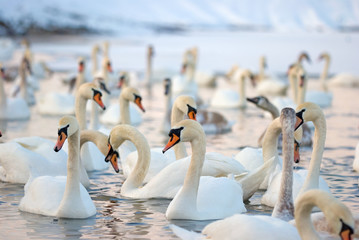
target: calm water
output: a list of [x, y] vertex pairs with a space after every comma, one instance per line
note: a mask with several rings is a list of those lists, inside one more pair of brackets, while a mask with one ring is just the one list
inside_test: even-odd
[[[170, 200], [163, 199], [139, 200], [123, 198], [119, 194], [124, 178], [110, 168], [106, 171], [90, 173], [92, 184], [89, 192], [97, 208], [97, 216], [84, 220], [77, 220], [59, 219], [31, 214], [18, 211], [18, 204], [23, 195], [23, 186], [18, 184], [0, 183], [0, 239], [102, 239], [177, 239], [168, 226], [170, 222], [165, 217], [165, 212]], [[358, 174], [352, 171], [355, 147], [359, 139], [359, 110], [356, 98], [359, 93], [359, 89], [333, 89], [333, 102], [332, 107], [324, 110], [327, 120], [327, 137], [321, 173], [330, 187], [333, 194], [344, 202], [355, 212], [359, 213], [359, 205]], [[246, 146], [256, 146], [257, 138], [269, 123], [270, 119], [263, 117], [262, 111], [249, 104], [247, 110], [217, 110], [231, 120], [236, 121], [232, 132], [225, 134], [207, 136], [207, 150], [220, 152], [229, 155], [235, 154]], [[91, 44], [100, 39], [81, 39], [75, 38], [54, 44], [50, 44], [42, 39], [38, 39], [34, 43], [33, 48], [41, 57], [49, 59], [50, 66], [62, 70], [75, 70], [76, 57], [91, 50]], [[143, 122], [138, 128], [146, 136], [152, 147], [164, 147], [167, 137], [160, 133], [159, 126], [164, 116], [163, 91], [162, 84], [158, 83], [153, 88], [153, 93], [151, 98], [144, 89], [140, 88], [146, 112], [143, 116]], [[58, 117], [51, 117], [39, 116], [34, 105], [30, 121], [2, 123], [3, 140], [7, 141], [17, 137], [38, 135], [55, 141], [57, 137]], [[138, 40], [134, 41], [112, 40], [113, 51], [117, 53], [123, 51], [124, 55], [111, 54], [115, 62], [127, 57], [129, 63], [126, 67], [136, 70], [144, 65], [144, 48], [148, 42]], [[165, 53], [172, 62], [180, 61], [181, 57], [179, 48], [189, 45], [190, 41], [178, 45], [173, 36], [156, 39], [156, 43], [163, 43], [161, 57]], [[257, 192], [246, 205], [248, 213], [270, 214], [271, 208], [260, 205], [260, 199], [263, 192]], [[57, 89], [61, 91], [67, 91], [66, 87], [56, 77], [51, 80], [45, 80], [41, 82], [41, 88], [37, 95]], [[199, 231], [211, 221], [173, 221], [173, 223], [191, 230]], [[301, 149], [301, 161], [297, 168], [307, 167], [310, 159], [311, 148]], [[200, 95], [207, 102], [211, 95], [212, 89], [201, 89]], [[248, 86], [248, 96], [255, 96], [255, 91]], [[311, 82], [309, 87], [313, 89], [319, 86], [317, 82]], [[236, 62], [237, 57], [230, 58], [224, 56], [226, 61]], [[216, 39], [207, 42], [207, 47], [215, 43]], [[199, 40], [194, 36], [193, 41], [198, 44]], [[224, 71], [224, 67], [218, 67], [217, 71]], [[139, 65], [134, 64], [137, 58]]]

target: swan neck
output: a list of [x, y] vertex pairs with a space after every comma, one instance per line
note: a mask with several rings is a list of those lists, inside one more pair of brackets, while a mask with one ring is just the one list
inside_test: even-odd
[[[176, 106], [176, 103], [175, 103], [172, 108], [171, 119], [171, 127], [175, 126], [176, 124], [182, 120], [183, 120], [184, 116], [183, 118], [184, 113]], [[183, 142], [180, 142], [173, 147], [177, 161], [178, 160], [184, 158], [188, 156], [185, 145]]]
[[242, 107], [246, 107], [246, 103], [245, 86], [245, 76], [242, 75], [239, 79], [239, 90], [240, 106]]
[[121, 192], [126, 191], [136, 189], [142, 185], [144, 179], [147, 174], [149, 167], [151, 159], [150, 147], [146, 139], [140, 132], [133, 130], [129, 130], [123, 134], [125, 140], [131, 141], [135, 145], [138, 154], [138, 158], [135, 166], [133, 170], [129, 175], [122, 187]]
[[152, 59], [151, 54], [148, 54], [147, 58], [146, 71], [146, 82], [149, 84], [151, 80], [152, 70]]
[[4, 88], [4, 80], [0, 75], [0, 107], [2, 108], [6, 106], [7, 102], [6, 96]]
[[203, 136], [199, 136], [199, 137], [191, 141], [192, 154], [191, 161], [187, 173], [185, 177], [183, 186], [178, 198], [183, 198], [180, 196], [186, 196], [186, 200], [190, 206], [196, 206], [198, 189], [203, 165], [205, 159], [206, 145], [206, 141]]
[[278, 159], [278, 152], [277, 148], [278, 144], [278, 138], [281, 131], [280, 119], [276, 117], [276, 119], [272, 121], [265, 133], [263, 140], [262, 148], [263, 152], [263, 161], [267, 161], [274, 156]]
[[73, 198], [74, 195], [80, 195], [80, 161], [79, 152], [80, 140], [79, 131], [78, 129], [75, 133], [68, 137], [68, 150], [67, 171], [67, 179], [63, 201], [68, 198], [69, 200]]
[[99, 118], [99, 109], [97, 103], [93, 101], [91, 101], [91, 113], [89, 129], [95, 130], [99, 129], [100, 125]]
[[86, 129], [86, 107], [87, 99], [81, 96], [80, 92], [77, 92], [75, 102], [75, 115], [79, 124], [80, 130], [82, 130]]
[[321, 114], [320, 117], [313, 121], [315, 128], [313, 144], [313, 149], [309, 166], [308, 173], [302, 188], [301, 189], [299, 195], [310, 189], [317, 188], [319, 187], [319, 182], [320, 168], [324, 150], [326, 135], [326, 123], [325, 118], [323, 114]]
[[[303, 86], [299, 87], [297, 99], [297, 105], [299, 105], [305, 102], [305, 98], [307, 87], [308, 81], [309, 80], [305, 77], [304, 81]], [[300, 77], [298, 74], [298, 78]], [[299, 80], [296, 81], [299, 82]]]
[[84, 71], [81, 71], [80, 73], [79, 71], [76, 77], [75, 87], [75, 91], [77, 91], [84, 82], [85, 82]]
[[328, 76], [328, 72], [330, 64], [330, 59], [328, 58], [325, 59], [325, 63], [323, 69], [323, 70], [320, 77], [321, 86], [323, 91], [328, 91], [328, 89], [326, 81]]
[[108, 136], [98, 131], [92, 130], [83, 130], [82, 132], [81, 130], [80, 143], [80, 148], [87, 142], [93, 142], [101, 152], [102, 154], [106, 156], [108, 152], [108, 148], [107, 144]]
[[290, 87], [292, 91], [292, 97], [295, 103], [297, 104], [298, 96], [297, 97], [298, 93], [298, 83], [297, 79], [293, 74], [289, 74], [289, 81]]
[[92, 74], [94, 77], [98, 69], [98, 62], [97, 60], [98, 48], [93, 48], [92, 55]]
[[131, 125], [130, 111], [129, 108], [129, 101], [122, 96], [120, 95], [119, 101], [120, 107], [120, 117], [121, 115], [120, 122], [122, 124], [126, 124]]
[[[293, 180], [293, 170], [294, 148], [294, 119], [288, 119], [284, 119], [282, 128], [283, 142], [282, 148], [283, 150], [283, 159], [282, 176], [280, 185], [280, 189], [278, 197], [278, 200], [275, 205], [272, 215], [273, 217], [277, 217], [285, 221], [288, 221], [294, 218], [294, 208], [292, 192]], [[292, 120], [292, 124], [288, 123]]]

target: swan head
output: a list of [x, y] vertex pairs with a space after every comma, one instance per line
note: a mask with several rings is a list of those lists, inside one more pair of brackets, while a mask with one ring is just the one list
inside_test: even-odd
[[193, 97], [184, 95], [177, 97], [174, 103], [173, 108], [178, 110], [183, 113], [183, 114], [189, 116], [187, 117], [193, 120], [196, 120], [197, 109], [197, 105]]
[[311, 63], [311, 60], [307, 52], [304, 52], [300, 53], [300, 54], [298, 58], [298, 63], [302, 63], [303, 60], [305, 60], [309, 63]]
[[330, 60], [330, 56], [329, 53], [325, 52], [324, 52], [320, 54], [318, 58], [319, 61], [324, 60], [322, 59], [329, 60]]
[[79, 126], [76, 118], [72, 116], [63, 116], [59, 121], [58, 136], [57, 141], [55, 145], [54, 150], [56, 152], [60, 151], [65, 141], [68, 137], [72, 135], [79, 130]]
[[102, 62], [102, 65], [104, 69], [107, 69], [105, 70], [111, 73], [113, 72], [111, 62], [109, 58], [105, 57]]
[[243, 70], [241, 74], [240, 79], [244, 80], [245, 78], [249, 78], [253, 87], [257, 86], [256, 85], [256, 76], [248, 69], [244, 69], [246, 70]]
[[266, 97], [262, 96], [256, 96], [258, 97], [250, 98], [246, 98], [247, 101], [253, 103], [258, 107], [264, 110], [268, 110], [270, 109], [272, 105], [268, 99]]
[[172, 85], [171, 80], [170, 78], [165, 78], [163, 82], [164, 87], [165, 91], [164, 93], [167, 97], [170, 93], [171, 91], [171, 83]]
[[0, 77], [4, 79], [5, 77], [5, 70], [1, 62], [0, 65]]
[[120, 96], [121, 98], [131, 102], [133, 102], [144, 112], [146, 111], [142, 105], [142, 96], [141, 98], [139, 91], [135, 88], [131, 87], [127, 87], [123, 89]]
[[119, 155], [118, 151], [113, 148], [111, 143], [110, 142], [110, 138], [109, 136], [108, 143], [108, 152], [105, 158], [105, 162], [110, 162], [116, 173], [120, 172], [119, 171], [118, 162]]
[[102, 74], [100, 75], [96, 75], [94, 79], [94, 83], [96, 83], [96, 84], [100, 89], [104, 91], [108, 94], [112, 94], [111, 93], [107, 87], [107, 86], [102, 75]]
[[127, 72], [121, 72], [119, 76], [119, 80], [117, 86], [117, 88], [121, 88], [120, 89], [124, 87], [129, 85], [129, 77]]
[[313, 122], [320, 118], [324, 118], [324, 114], [322, 110], [317, 104], [310, 102], [306, 102], [301, 104], [296, 108], [296, 110], [297, 122], [295, 128], [296, 126], [296, 129], [300, 126], [305, 122], [311, 121]]
[[102, 101], [102, 95], [101, 91], [97, 88], [96, 84], [92, 83], [85, 83], [81, 85], [78, 91], [78, 95], [79, 93], [83, 98], [87, 99], [91, 99], [95, 101], [103, 110], [107, 109]]
[[196, 140], [205, 135], [204, 131], [201, 125], [196, 121], [190, 119], [186, 119], [181, 121], [177, 124], [170, 130], [169, 135], [170, 138], [164, 149], [161, 151], [164, 153], [169, 149], [177, 144], [177, 143], [182, 142], [191, 142]]
[[239, 70], [239, 66], [237, 65], [233, 65], [230, 69], [225, 75], [226, 79], [228, 80], [232, 78], [237, 70]]
[[84, 71], [85, 67], [85, 59], [83, 57], [79, 57], [81, 58], [78, 58], [78, 72], [81, 73]]

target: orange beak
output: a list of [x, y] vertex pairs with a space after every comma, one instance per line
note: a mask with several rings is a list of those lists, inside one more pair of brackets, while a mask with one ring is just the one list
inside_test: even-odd
[[189, 113], [188, 111], [188, 117], [191, 119], [196, 121], [196, 113], [194, 111], [190, 111]]
[[101, 95], [102, 94], [98, 93], [94, 95], [94, 98], [93, 98], [96, 103], [104, 110], [106, 109], [106, 108], [103, 102], [102, 103]]
[[108, 143], [109, 150], [107, 155], [105, 159], [106, 162], [109, 162], [110, 161], [112, 166], [117, 174], [119, 171], [118, 163], [117, 160], [118, 154], [117, 152], [113, 150], [112, 146], [109, 144]]
[[79, 70], [79, 72], [83, 72], [84, 70], [84, 64], [79, 64], [78, 72]]
[[173, 134], [172, 135], [170, 139], [163, 150], [161, 151], [164, 153], [169, 149], [179, 142], [180, 140], [180, 139], [177, 135]]
[[63, 132], [61, 132], [58, 136], [58, 138], [54, 148], [55, 153], [56, 152], [60, 151], [63, 146], [64, 143], [67, 137], [67, 135]]
[[300, 145], [297, 141], [294, 141], [294, 161], [295, 163], [299, 163], [300, 159], [300, 155], [299, 151]]
[[352, 239], [352, 234], [349, 229], [342, 231], [340, 234], [341, 239], [344, 240], [352, 240], [353, 238]]
[[135, 102], [136, 105], [144, 112], [145, 112], [145, 110], [143, 106], [142, 107], [141, 98], [140, 97], [136, 97]]

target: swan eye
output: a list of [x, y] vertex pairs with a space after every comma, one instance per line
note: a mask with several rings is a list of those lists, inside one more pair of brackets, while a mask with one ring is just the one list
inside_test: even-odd
[[66, 126], [59, 129], [58, 130], [58, 136], [62, 137], [62, 136], [61, 132], [62, 133], [66, 134], [64, 135], [67, 136], [67, 132], [69, 127], [69, 124], [67, 125]]
[[142, 102], [142, 97], [134, 93], [133, 96], [134, 94], [135, 100], [135, 102], [138, 98], [140, 102], [141, 100]]
[[102, 98], [102, 93], [99, 91], [93, 88], [92, 87], [94, 99], [95, 97], [95, 96], [99, 94]]

